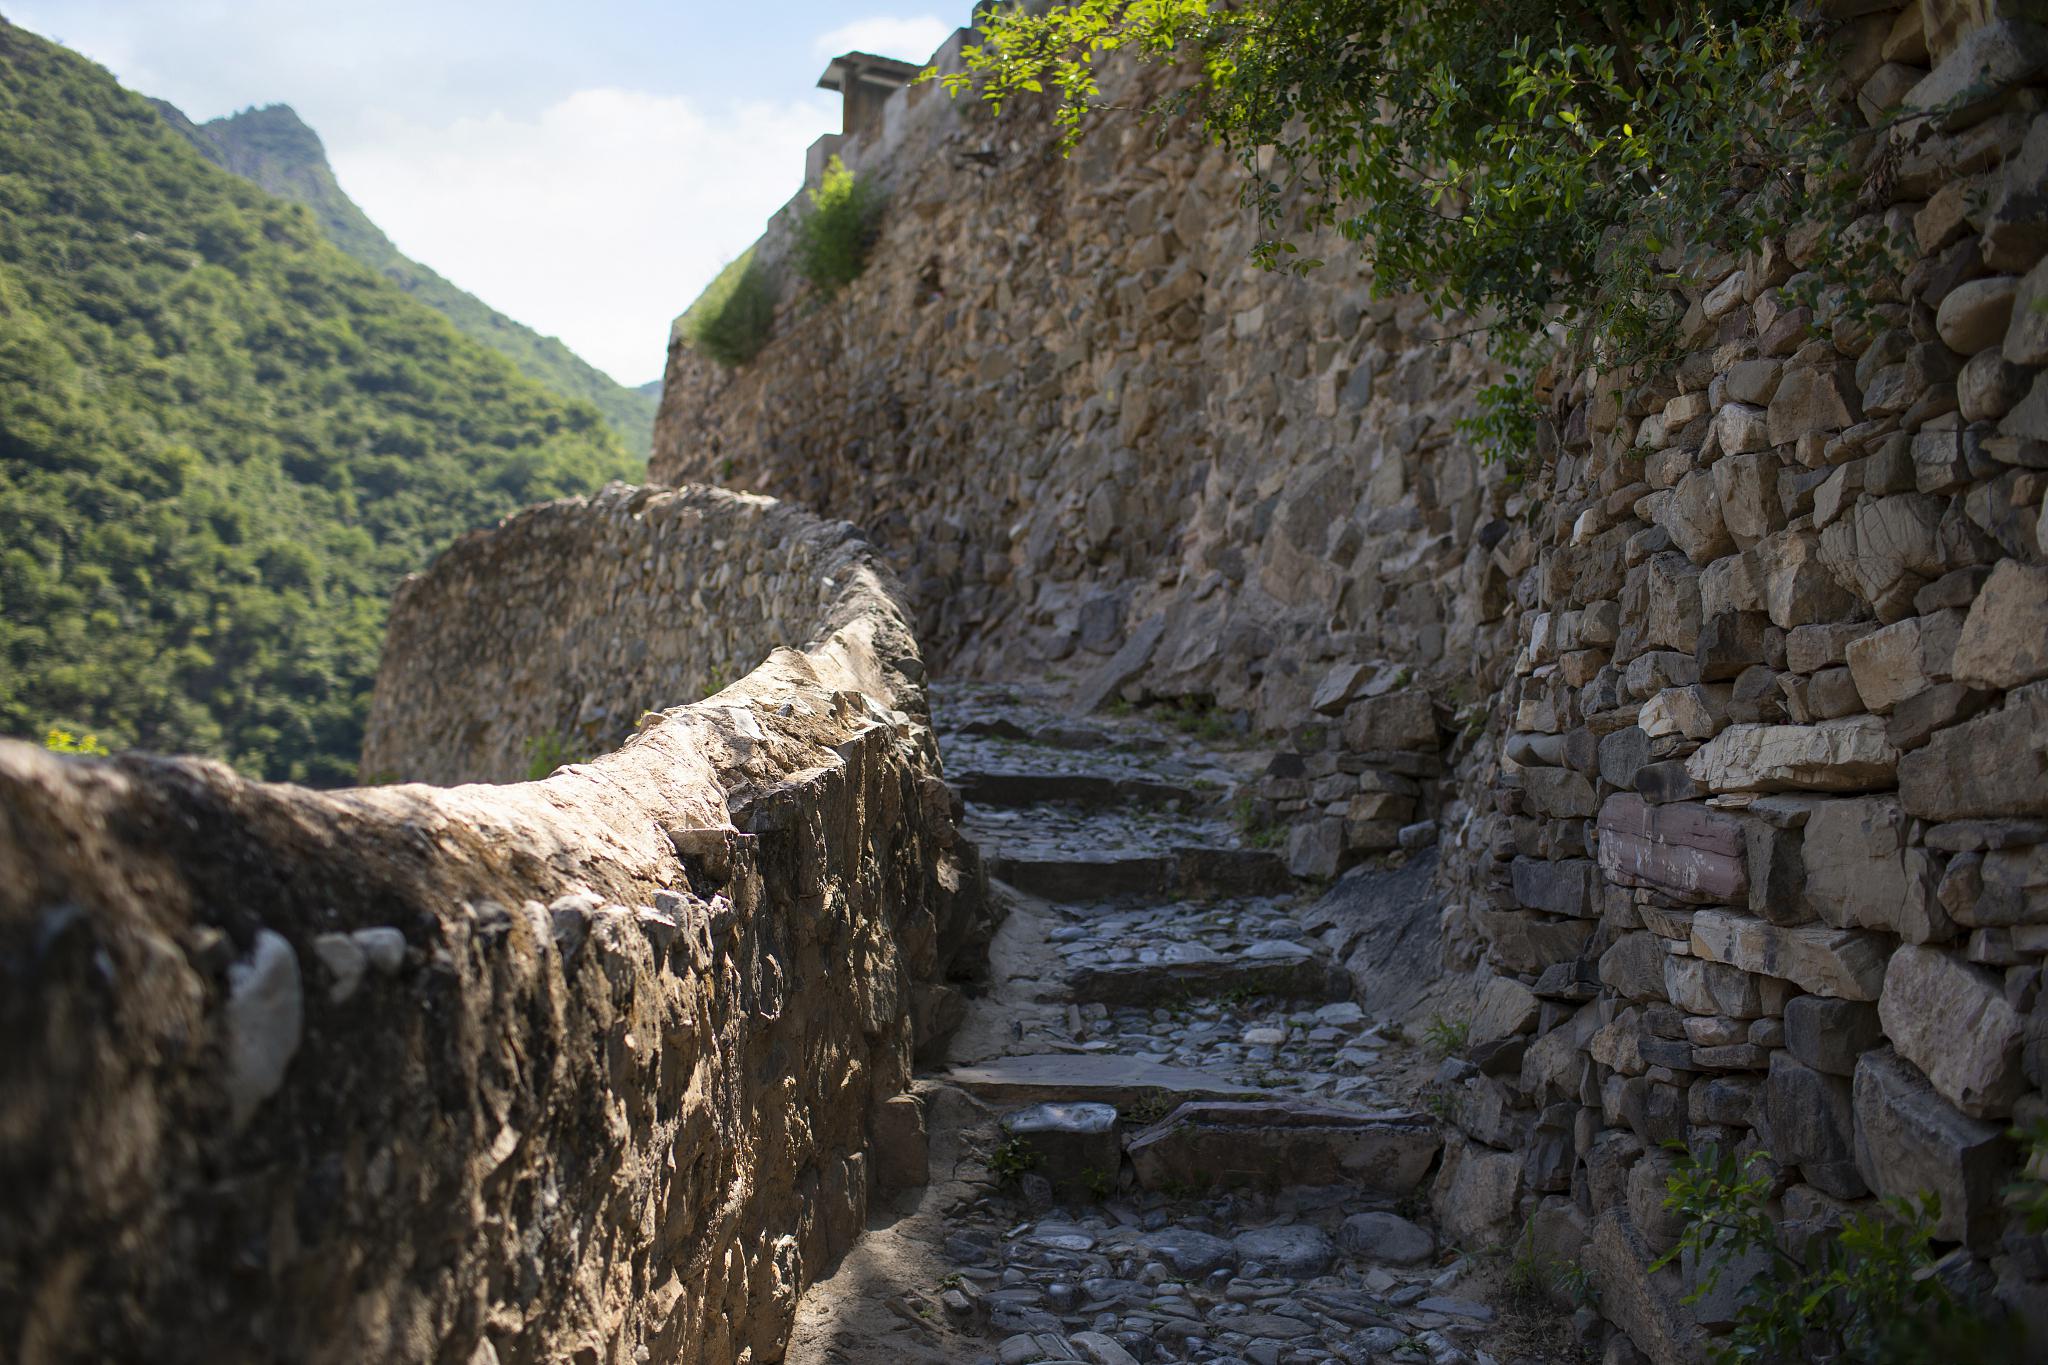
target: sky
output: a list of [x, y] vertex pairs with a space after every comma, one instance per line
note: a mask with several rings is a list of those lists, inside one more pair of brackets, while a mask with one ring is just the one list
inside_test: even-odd
[[554, 336], [624, 384], [660, 377], [670, 322], [800, 187], [805, 147], [839, 125], [838, 96], [814, 88], [829, 56], [855, 48], [921, 62], [971, 12], [971, 0], [777, 0], [752, 5], [711, 0], [133, 0], [0, 0], [7, 19], [97, 60], [133, 91], [168, 100], [199, 122], [259, 104], [288, 103], [321, 135], [342, 187], [403, 251], [522, 323]]

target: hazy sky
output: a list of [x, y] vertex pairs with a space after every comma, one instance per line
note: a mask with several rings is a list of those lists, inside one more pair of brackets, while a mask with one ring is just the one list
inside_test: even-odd
[[800, 186], [804, 148], [820, 134], [838, 130], [837, 96], [813, 88], [828, 56], [853, 47], [921, 61], [971, 12], [971, 0], [777, 0], [749, 5], [708, 0], [343, 0], [0, 0], [0, 14], [102, 62], [130, 89], [169, 100], [200, 122], [256, 104], [289, 103], [323, 137], [342, 186], [403, 250], [519, 321], [556, 336], [622, 382], [638, 385], [661, 374], [669, 322]]

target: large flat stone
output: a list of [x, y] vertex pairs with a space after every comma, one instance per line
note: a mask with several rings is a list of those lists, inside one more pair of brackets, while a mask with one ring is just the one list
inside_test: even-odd
[[948, 1082], [995, 1103], [1020, 1106], [1057, 1101], [1084, 1101], [1113, 1105], [1126, 1110], [1142, 1100], [1181, 1102], [1200, 1099], [1243, 1100], [1259, 1097], [1260, 1091], [1204, 1072], [1118, 1054], [1035, 1054], [1001, 1057], [973, 1065], [954, 1067], [944, 1075]]
[[2020, 1063], [2026, 1023], [2007, 1001], [2000, 978], [1949, 953], [1908, 945], [1894, 953], [1887, 967], [1879, 1009], [1881, 1025], [1900, 1056], [1914, 1064], [1945, 1099], [1973, 1118], [1999, 1118], [2009, 1115], [2028, 1085]]
[[2001, 1125], [1970, 1118], [1945, 1101], [1918, 1071], [1887, 1049], [1864, 1054], [1854, 1077], [1853, 1098], [1857, 1127], [1857, 1163], [1865, 1180], [1879, 1195], [1908, 1198], [1932, 1192], [1940, 1200], [1936, 1239], [1963, 1242], [1981, 1254], [1996, 1246], [2003, 1219], [2001, 1192], [2010, 1175], [2014, 1150]]
[[1814, 994], [1857, 1000], [1876, 1000], [1882, 988], [1885, 968], [1891, 941], [1877, 934], [1818, 925], [1778, 926], [1757, 918], [1711, 909], [1698, 912], [1692, 921], [1690, 945], [1695, 956], [1755, 973], [1787, 979]]
[[1277, 1187], [1283, 1185], [1352, 1185], [1374, 1193], [1400, 1195], [1417, 1190], [1434, 1162], [1442, 1142], [1434, 1119], [1418, 1113], [1366, 1113], [1302, 1101], [1223, 1102], [1203, 1101], [1186, 1103], [1132, 1140], [1127, 1150], [1142, 1185], [1148, 1188]]
[[1855, 791], [1889, 787], [1893, 782], [1901, 757], [1889, 739], [1886, 725], [1875, 717], [1859, 716], [1803, 725], [1733, 724], [1686, 760], [1687, 773], [1712, 792], [1765, 792], [1789, 790]]
[[1652, 805], [1631, 792], [1611, 796], [1601, 807], [1599, 819], [1599, 865], [1609, 880], [1623, 886], [1656, 888], [1698, 903], [1734, 903], [1746, 898], [1745, 838], [1739, 820], [1691, 803]]

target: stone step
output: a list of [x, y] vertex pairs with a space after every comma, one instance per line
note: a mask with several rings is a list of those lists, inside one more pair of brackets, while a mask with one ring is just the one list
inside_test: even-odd
[[1162, 751], [1169, 747], [1165, 740], [1152, 736], [1128, 733], [1115, 734], [1101, 727], [1079, 724], [1050, 723], [1029, 728], [1007, 718], [968, 721], [957, 727], [956, 733], [968, 737], [986, 737], [1037, 744], [1043, 747], [1085, 751], [1108, 750], [1137, 753]]
[[1349, 978], [1326, 951], [1300, 943], [1277, 939], [1258, 941], [1238, 951], [1220, 952], [1199, 943], [1176, 942], [1142, 950], [1134, 962], [1085, 961], [1072, 967], [1066, 978], [1068, 992], [1077, 1002], [1142, 1005], [1188, 996], [1214, 997], [1237, 993], [1293, 999], [1340, 1000], [1350, 998]]
[[952, 782], [965, 801], [986, 807], [1019, 808], [1052, 802], [1093, 808], [1120, 806], [1193, 809], [1206, 803], [1204, 796], [1184, 785], [1150, 779], [1102, 774], [969, 770], [958, 775]]
[[1265, 849], [1175, 848], [1158, 855], [1095, 858], [1077, 857], [1030, 858], [991, 853], [987, 864], [990, 875], [1028, 894], [1058, 903], [1088, 903], [1136, 897], [1171, 898], [1277, 895], [1293, 890], [1296, 882], [1280, 855]]
[[1186, 1103], [1129, 1141], [1126, 1149], [1141, 1185], [1149, 1189], [1274, 1188], [1284, 1185], [1350, 1185], [1393, 1197], [1412, 1193], [1423, 1185], [1443, 1145], [1438, 1124], [1426, 1114], [1411, 1112], [1361, 1112], [1319, 1102], [1292, 1100], [1208, 1100]]
[[1018, 1107], [1054, 1101], [1090, 1102], [1113, 1105], [1126, 1114], [1142, 1111], [1160, 1112], [1190, 1101], [1254, 1100], [1266, 1093], [1201, 1071], [1115, 1053], [1056, 1053], [999, 1057], [972, 1065], [956, 1066], [939, 1078], [993, 1104]]

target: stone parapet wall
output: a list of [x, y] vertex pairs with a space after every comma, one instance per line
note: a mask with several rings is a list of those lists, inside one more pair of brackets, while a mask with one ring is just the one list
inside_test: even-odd
[[746, 675], [778, 646], [822, 643], [836, 630], [872, 617], [880, 699], [923, 719], [922, 664], [894, 596], [857, 531], [847, 523], [826, 524], [772, 498], [698, 489], [672, 491], [616, 485], [591, 499], [572, 499], [525, 510], [494, 529], [463, 536], [427, 572], [404, 579], [395, 595], [365, 742], [362, 772], [368, 781], [505, 782], [527, 775], [538, 753], [586, 756], [616, 748], [656, 711], [713, 694]]
[[[692, 621], [703, 654], [680, 647], [608, 688], [583, 637], [534, 634], [582, 652], [554, 704], [642, 708], [684, 700], [695, 658], [748, 658], [795, 639], [712, 700], [666, 710], [606, 756], [518, 786], [382, 786], [332, 794], [247, 782], [218, 764], [182, 758], [68, 759], [0, 743], [0, 1030], [10, 1042], [0, 1063], [0, 1350], [9, 1360], [602, 1362], [779, 1359], [798, 1293], [855, 1239], [884, 1171], [907, 1172], [923, 1127], [907, 1088], [914, 1049], [954, 1018], [949, 978], [971, 969], [986, 934], [973, 849], [959, 842], [924, 715], [916, 650], [888, 574], [844, 527], [730, 493], [614, 491], [538, 509], [458, 546], [408, 590], [394, 621], [388, 680], [441, 672], [498, 695], [489, 725], [547, 713], [516, 637], [494, 649], [488, 634], [594, 596], [566, 580], [630, 568], [608, 624], [623, 638], [660, 633], [726, 565], [746, 565]], [[377, 742], [393, 764], [416, 737], [423, 770], [467, 775], [513, 758], [468, 733], [480, 713], [461, 692], [386, 690]], [[501, 558], [545, 552], [547, 573], [490, 572]], [[633, 569], [643, 553], [678, 586], [667, 600]]]

